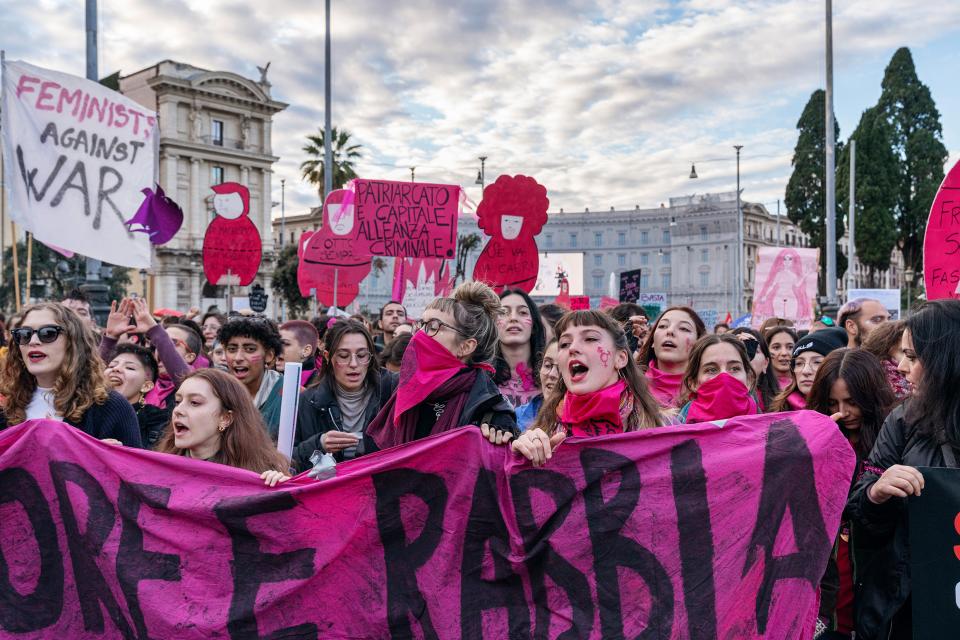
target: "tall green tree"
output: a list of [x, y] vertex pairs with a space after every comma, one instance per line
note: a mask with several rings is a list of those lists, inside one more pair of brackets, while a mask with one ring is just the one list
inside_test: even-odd
[[298, 257], [296, 244], [287, 244], [279, 253], [272, 283], [272, 289], [278, 297], [284, 301], [290, 316], [298, 316], [303, 315], [309, 311], [310, 300], [301, 295], [297, 279]]
[[896, 219], [900, 230], [898, 244], [903, 253], [905, 265], [919, 275], [922, 269], [923, 238], [929, 210], [938, 188], [944, 177], [944, 166], [948, 153], [943, 143], [940, 116], [928, 87], [919, 80], [909, 48], [901, 48], [896, 51], [885, 70], [878, 107], [892, 129], [892, 149], [899, 159], [897, 184]]
[[[876, 277], [878, 273], [889, 269], [891, 253], [897, 243], [898, 233], [895, 216], [897, 200], [898, 159], [892, 148], [893, 130], [878, 107], [872, 107], [863, 113], [859, 123], [851, 138], [856, 141], [855, 198], [855, 240], [858, 261], [868, 269], [868, 286], [877, 287]], [[837, 169], [837, 194], [838, 212], [849, 213], [849, 183], [850, 146], [849, 142], [839, 157]]]
[[[333, 166], [334, 166], [332, 188], [337, 189], [341, 188], [349, 181], [358, 177], [354, 169], [354, 162], [361, 158], [361, 144], [352, 144], [350, 132], [333, 127], [331, 131]], [[325, 131], [321, 128], [318, 133], [307, 136], [307, 144], [301, 149], [307, 154], [308, 159], [301, 163], [300, 167], [303, 179], [317, 188], [322, 201], [324, 197], [325, 167]]]
[[[85, 258], [78, 256], [67, 259], [38, 241], [33, 241], [31, 260], [31, 277], [32, 283], [30, 294], [34, 300], [61, 300], [64, 295], [85, 282]], [[3, 254], [4, 275], [3, 284], [0, 288], [0, 308], [10, 311], [16, 308], [12, 247], [8, 247]], [[109, 288], [108, 294], [111, 300], [119, 300], [125, 296], [130, 282], [130, 273], [128, 269], [104, 264], [108, 274], [104, 281]], [[26, 299], [26, 277], [27, 249], [25, 242], [17, 242], [17, 258], [21, 299]]]
[[[809, 236], [812, 247], [820, 248], [820, 261], [819, 292], [825, 293], [826, 254], [825, 141], [825, 91], [816, 89], [809, 99], [796, 126], [799, 132], [792, 162], [793, 171], [787, 185], [785, 197], [788, 218]], [[837, 278], [841, 277], [846, 269], [846, 258], [837, 247]], [[836, 237], [838, 242], [844, 231], [843, 215], [836, 215]], [[837, 156], [843, 151], [839, 140], [839, 127], [834, 119], [834, 137]]]

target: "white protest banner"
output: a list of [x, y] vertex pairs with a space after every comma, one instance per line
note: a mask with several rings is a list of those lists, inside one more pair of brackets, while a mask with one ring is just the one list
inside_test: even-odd
[[901, 293], [900, 289], [850, 289], [847, 297], [849, 301], [855, 300], [861, 298], [873, 299], [879, 301], [888, 310], [891, 320], [899, 320], [901, 315]]
[[539, 257], [538, 277], [530, 296], [555, 296], [561, 293], [560, 281], [565, 279], [568, 287], [567, 294], [572, 295], [583, 295], [583, 253], [566, 253], [540, 252]]
[[298, 410], [302, 363], [292, 362], [285, 363], [284, 370], [278, 440], [278, 450], [288, 457], [292, 456]]
[[155, 113], [96, 82], [16, 61], [3, 63], [2, 132], [6, 182], [8, 186], [11, 217], [39, 241], [122, 266], [149, 267], [151, 251], [147, 234], [130, 232], [123, 222], [133, 217], [144, 198], [140, 190], [154, 186], [158, 139]]

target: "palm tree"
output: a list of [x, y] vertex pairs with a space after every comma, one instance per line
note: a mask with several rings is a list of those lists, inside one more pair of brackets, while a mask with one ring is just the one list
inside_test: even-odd
[[[334, 169], [332, 185], [333, 190], [341, 188], [349, 181], [358, 177], [354, 170], [354, 162], [361, 157], [361, 144], [350, 144], [351, 132], [332, 127], [332, 152]], [[322, 200], [325, 179], [324, 168], [325, 147], [324, 130], [320, 129], [317, 134], [307, 136], [307, 143], [302, 149], [309, 157], [300, 166], [303, 179], [318, 187], [318, 192]]]
[[466, 280], [465, 270], [467, 261], [470, 254], [479, 247], [482, 241], [482, 237], [476, 233], [471, 233], [467, 234], [460, 234], [458, 240], [455, 275], [453, 284], [455, 285], [457, 280], [464, 281]]

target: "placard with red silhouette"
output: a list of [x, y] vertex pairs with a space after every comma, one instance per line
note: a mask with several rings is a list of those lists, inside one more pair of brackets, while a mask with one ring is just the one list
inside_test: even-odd
[[473, 279], [485, 282], [499, 292], [506, 288], [515, 288], [530, 292], [536, 284], [539, 266], [539, 257], [535, 238], [547, 221], [547, 211], [549, 204], [546, 188], [534, 179], [525, 175], [510, 176], [502, 175], [484, 190], [483, 198], [477, 210], [479, 228], [491, 238], [480, 254], [473, 272]]
[[591, 308], [589, 296], [570, 296], [570, 310], [574, 311], [581, 310], [588, 310]]
[[444, 260], [435, 258], [403, 258], [397, 257], [394, 264], [394, 282], [392, 299], [403, 303], [408, 319], [420, 319], [428, 303], [437, 297], [448, 295], [451, 289], [450, 270], [446, 266]]
[[927, 300], [960, 297], [960, 236], [960, 161], [947, 174], [937, 193], [932, 205], [927, 224], [924, 240], [923, 269]]
[[251, 283], [258, 272], [262, 255], [261, 238], [256, 226], [249, 217], [249, 190], [239, 183], [232, 182], [211, 186], [214, 192], [213, 205], [216, 216], [209, 225], [204, 236], [202, 254], [204, 273], [209, 283], [216, 285], [236, 285], [245, 286]]
[[297, 275], [300, 292], [305, 297], [311, 296], [311, 290], [315, 288], [318, 301], [326, 306], [336, 305], [342, 307], [351, 303], [359, 295], [360, 283], [371, 271], [371, 257], [358, 251], [357, 246], [353, 241], [356, 221], [355, 208], [348, 195], [353, 196], [348, 190], [340, 189], [329, 192], [323, 208], [323, 224], [319, 231], [306, 231], [301, 235], [298, 250], [299, 261]]
[[352, 182], [352, 197], [356, 206], [355, 223], [352, 233], [356, 254], [361, 255], [454, 258], [456, 244], [461, 188], [456, 185], [357, 179]]

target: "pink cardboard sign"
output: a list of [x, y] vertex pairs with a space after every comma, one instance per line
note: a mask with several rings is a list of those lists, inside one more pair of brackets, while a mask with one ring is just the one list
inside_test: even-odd
[[569, 298], [570, 304], [570, 310], [574, 311], [579, 310], [588, 310], [591, 308], [590, 304], [590, 300], [589, 296], [572, 296]]
[[491, 238], [482, 251], [474, 268], [473, 279], [489, 283], [498, 293], [507, 288], [517, 288], [529, 293], [536, 284], [539, 267], [539, 255], [535, 238], [547, 221], [547, 211], [549, 204], [546, 188], [530, 177], [521, 175], [513, 176], [502, 175], [492, 184], [485, 188], [482, 200], [477, 211], [479, 228]]
[[356, 211], [356, 224], [352, 234], [356, 255], [427, 257], [452, 259], [455, 255], [461, 187], [454, 185], [357, 179], [352, 182]]
[[261, 239], [257, 228], [249, 217], [249, 189], [238, 183], [224, 183], [210, 187], [214, 191], [213, 206], [216, 216], [209, 225], [205, 233], [202, 250], [204, 273], [209, 283], [216, 285], [236, 285], [245, 286], [251, 283], [258, 272], [262, 255]]
[[209, 462], [105, 444], [61, 422], [35, 421], [0, 432], [0, 523], [1, 529], [0, 636], [23, 638], [325, 638], [576, 638], [649, 637], [679, 639], [812, 638], [817, 605], [817, 589], [833, 547], [856, 456], [833, 422], [818, 413], [804, 411], [737, 418], [721, 427], [708, 423], [565, 441], [545, 466], [535, 468], [503, 446], [491, 445], [476, 428], [459, 429], [337, 465], [337, 476], [319, 483], [303, 475], [274, 488], [265, 488], [257, 474]]
[[318, 301], [327, 306], [336, 305], [342, 307], [349, 304], [358, 296], [361, 281], [369, 275], [371, 268], [371, 256], [360, 253], [352, 239], [356, 223], [355, 208], [353, 204], [343, 204], [349, 194], [347, 190], [340, 189], [329, 192], [324, 205], [322, 226], [317, 232], [309, 231], [302, 233], [298, 249], [298, 284], [302, 296], [307, 297], [311, 295], [311, 290], [315, 288]]
[[960, 161], [947, 174], [937, 193], [932, 205], [926, 228], [924, 240], [923, 269], [927, 300], [960, 297], [960, 242]]

